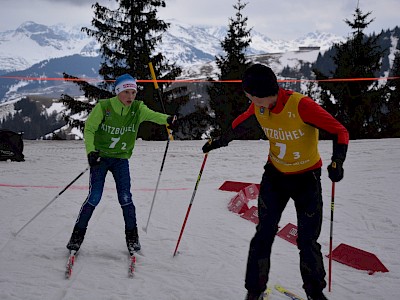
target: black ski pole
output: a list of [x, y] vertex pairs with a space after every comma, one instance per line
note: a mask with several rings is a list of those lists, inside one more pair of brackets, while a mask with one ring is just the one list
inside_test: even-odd
[[[331, 292], [332, 276], [332, 256], [333, 236], [333, 224], [334, 208], [335, 188], [335, 182], [332, 182], [331, 204], [331, 211], [330, 230], [330, 235], [329, 254], [329, 269], [328, 288], [329, 292]], [[335, 165], [332, 167], [336, 168], [336, 162]]]
[[[161, 176], [164, 166], [167, 153], [169, 146], [170, 140], [174, 140], [173, 139], [172, 135], [168, 127], [166, 125], [166, 127], [168, 134], [168, 138], [163, 158], [159, 173], [158, 179], [156, 185], [151, 205], [149, 214], [146, 225], [143, 229], [146, 233], [148, 228], [150, 219], [154, 204]], [[151, 75], [153, 80], [154, 86], [158, 93], [159, 100], [161, 103], [163, 112], [166, 113], [165, 107], [163, 102], [162, 95], [157, 82], [156, 77], [153, 66], [151, 62], [149, 62], [149, 66]]]
[[23, 226], [14, 234], [15, 237], [29, 224], [40, 214], [52, 203], [60, 196], [76, 181], [91, 167], [89, 166], [87, 166], [85, 170], [84, 170], [72, 181], [61, 191], [44, 207], [33, 217]]

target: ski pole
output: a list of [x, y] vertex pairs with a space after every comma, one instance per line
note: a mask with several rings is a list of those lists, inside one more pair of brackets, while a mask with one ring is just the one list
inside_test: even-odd
[[151, 215], [155, 200], [158, 189], [158, 187], [163, 169], [169, 145], [169, 141], [168, 139], [164, 153], [164, 154], [157, 181], [155, 190], [154, 192], [152, 201], [149, 214], [146, 225], [147, 226], [143, 227], [144, 232], [148, 233], [147, 232], [148, 227]]
[[[151, 61], [148, 63], [154, 86], [157, 91], [158, 97], [162, 107], [163, 113], [166, 114], [166, 110], [164, 105], [163, 100], [162, 94], [159, 88], [156, 77], [155, 72]], [[173, 137], [170, 130], [166, 124], [166, 128], [169, 138], [168, 143], [169, 141], [169, 140], [173, 140]]]
[[[328, 281], [329, 287], [329, 292], [331, 292], [332, 274], [332, 254], [333, 234], [333, 223], [334, 207], [335, 187], [335, 182], [332, 182], [331, 202], [331, 211], [330, 230], [330, 236], [329, 255], [329, 277]], [[335, 167], [337, 166], [332, 166]]]
[[187, 211], [181, 230], [179, 236], [175, 249], [173, 256], [175, 256], [177, 252], [177, 251], [182, 235], [187, 221], [192, 205], [198, 186], [201, 178], [204, 167], [208, 156], [208, 152], [206, 152], [204, 157], [202, 165], [197, 179], [193, 193]]
[[[151, 205], [149, 214], [146, 225], [143, 229], [147, 234], [147, 231], [151, 215], [155, 200], [158, 189], [158, 187], [163, 169], [165, 162], [166, 157], [169, 146], [169, 144], [170, 140], [174, 140], [173, 139], [172, 135], [168, 127], [166, 125], [166, 127], [168, 134], [168, 138], [162, 162], [160, 169], [158, 178]], [[166, 111], [163, 103], [161, 91], [159, 89], [158, 84], [156, 80], [156, 77], [153, 66], [151, 62], [149, 62], [149, 66], [151, 75], [153, 80], [154, 86], [158, 93], [158, 96], [162, 106], [163, 112], [166, 113]]]
[[46, 205], [32, 218], [23, 226], [14, 234], [15, 237], [29, 224], [40, 214], [52, 203], [60, 196], [76, 181], [88, 170], [89, 170], [90, 166], [87, 166], [85, 170], [84, 170], [72, 181], [61, 191]]

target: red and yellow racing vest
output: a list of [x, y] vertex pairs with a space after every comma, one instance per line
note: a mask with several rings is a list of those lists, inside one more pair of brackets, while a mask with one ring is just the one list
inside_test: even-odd
[[318, 129], [303, 122], [298, 111], [298, 104], [304, 95], [294, 92], [289, 98], [285, 106], [279, 114], [270, 113], [267, 109], [254, 105], [255, 115], [264, 132], [269, 140], [270, 148], [269, 157], [274, 166], [280, 171], [284, 173], [296, 173], [311, 167], [315, 165], [320, 160], [320, 156], [318, 150]]

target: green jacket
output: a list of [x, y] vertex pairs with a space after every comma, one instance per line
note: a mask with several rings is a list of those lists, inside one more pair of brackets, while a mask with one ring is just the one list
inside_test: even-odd
[[150, 121], [162, 125], [167, 124], [168, 115], [156, 112], [148, 108], [142, 101], [136, 100], [129, 106], [125, 106], [119, 101], [117, 97], [100, 100], [93, 109], [86, 120], [84, 132], [84, 138], [87, 154], [96, 150], [100, 151], [100, 157], [125, 158], [127, 159], [131, 157], [137, 136], [139, 125], [144, 121]]

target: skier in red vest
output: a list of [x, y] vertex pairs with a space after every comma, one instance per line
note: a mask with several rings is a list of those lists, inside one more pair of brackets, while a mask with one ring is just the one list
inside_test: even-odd
[[349, 141], [349, 135], [347, 129], [312, 99], [299, 93], [279, 87], [276, 76], [270, 68], [261, 64], [254, 64], [244, 72], [242, 84], [246, 95], [252, 102], [247, 111], [236, 118], [233, 122], [231, 128], [210, 143], [206, 143], [202, 148], [204, 153], [220, 147], [227, 146], [230, 141], [250, 130], [254, 130], [252, 119], [256, 118], [269, 141], [269, 155], [261, 181], [258, 202], [259, 223], [256, 228], [256, 232], [250, 243], [245, 281], [245, 286], [248, 291], [246, 300], [258, 300], [267, 286], [270, 267], [271, 250], [281, 216], [290, 198], [294, 200], [297, 215], [298, 233], [297, 244], [300, 251], [300, 268], [304, 289], [309, 300], [325, 300], [323, 290], [326, 286], [325, 278], [326, 274], [320, 245], [318, 241], [322, 223], [322, 205], [321, 172], [322, 162], [318, 149], [318, 140], [319, 128], [333, 135], [333, 152], [328, 170], [329, 178], [335, 183], [343, 178], [343, 164], [345, 160]]

